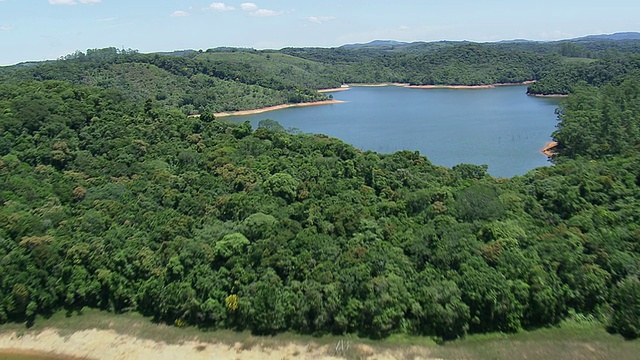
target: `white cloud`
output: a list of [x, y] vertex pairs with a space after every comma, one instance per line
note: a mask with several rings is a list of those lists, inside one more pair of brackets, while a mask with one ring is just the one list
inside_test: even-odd
[[287, 13], [284, 11], [278, 11], [266, 9], [258, 9], [250, 13], [251, 16], [262, 17], [268, 17], [277, 16]]
[[4, 24], [0, 24], [0, 29], [1, 31], [5, 31], [12, 30], [13, 28], [12, 26]]
[[79, 3], [86, 4], [96, 4], [101, 2], [101, 0], [78, 0], [81, 2]]
[[[278, 10], [262, 9], [258, 7], [255, 3], [248, 2], [240, 4], [240, 10], [249, 12], [249, 16], [260, 17], [268, 17], [277, 16], [288, 13], [290, 11]], [[236, 8], [232, 6], [219, 2], [214, 2], [204, 9], [207, 10], [212, 10], [221, 12], [232, 11], [236, 10]], [[68, 0], [61, 0], [66, 1]]]
[[228, 11], [232, 11], [236, 9], [232, 6], [225, 5], [224, 3], [217, 3], [217, 2], [209, 5], [206, 9], [211, 10], [223, 12]]
[[178, 11], [175, 11], [169, 16], [174, 17], [184, 17], [189, 16], [189, 13], [184, 11], [176, 10]]
[[258, 10], [258, 6], [254, 3], [242, 3], [240, 6], [242, 10], [247, 11], [254, 11]]
[[75, 0], [49, 0], [49, 4], [54, 5], [75, 5], [77, 4]]
[[331, 16], [311, 16], [306, 18], [308, 19], [307, 20], [314, 23], [319, 24], [333, 20], [335, 20], [335, 17]]

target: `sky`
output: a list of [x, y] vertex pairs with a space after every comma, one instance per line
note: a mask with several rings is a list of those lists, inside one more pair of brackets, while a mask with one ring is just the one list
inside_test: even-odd
[[512, 39], [555, 40], [598, 34], [640, 30], [640, 0], [583, 0], [579, 1], [547, 0], [522, 1], [514, 0], [386, 0], [258, 0], [247, 2], [230, 0], [223, 2], [200, 0], [0, 0], [0, 66], [26, 61], [54, 59], [80, 50], [109, 47], [134, 49], [144, 53], [188, 49], [203, 50], [222, 46], [245, 47], [259, 49], [279, 49], [285, 47], [332, 47], [350, 43], [363, 43], [378, 39], [408, 41], [465, 40], [482, 42]]

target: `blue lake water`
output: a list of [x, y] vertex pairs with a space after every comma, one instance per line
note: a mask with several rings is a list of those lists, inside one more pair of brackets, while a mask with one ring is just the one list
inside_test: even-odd
[[335, 99], [347, 101], [340, 104], [292, 108], [248, 116], [235, 116], [226, 119], [236, 122], [250, 121], [255, 128], [259, 121], [267, 118], [275, 120], [286, 128], [296, 128], [306, 133], [320, 133], [336, 137], [361, 149], [387, 153], [403, 150], [418, 151], [434, 164], [450, 167], [460, 163], [487, 164], [491, 175], [498, 177], [510, 177], [523, 174], [537, 167], [551, 165], [540, 151], [548, 141], [557, 124], [555, 110], [560, 102], [556, 99], [537, 98], [526, 96], [526, 86], [507, 86], [488, 89], [413, 89], [392, 86], [382, 87], [353, 87], [349, 90], [331, 93]]

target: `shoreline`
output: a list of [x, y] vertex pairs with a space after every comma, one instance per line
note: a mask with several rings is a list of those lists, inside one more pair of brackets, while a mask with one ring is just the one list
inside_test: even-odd
[[250, 115], [258, 114], [271, 111], [278, 110], [295, 107], [301, 107], [323, 105], [327, 105], [343, 103], [345, 102], [342, 100], [337, 100], [327, 100], [310, 102], [291, 104], [284, 104], [266, 107], [257, 109], [215, 113], [214, 114], [215, 118], [224, 117]]
[[528, 85], [536, 82], [534, 80], [527, 81], [514, 83], [499, 83], [479, 85], [409, 85], [407, 84], [402, 86], [407, 88], [422, 89], [488, 89], [505, 86], [515, 86]]
[[343, 84], [342, 86], [335, 88], [330, 88], [317, 90], [318, 93], [325, 93], [334, 92], [345, 91], [350, 89], [350, 86], [346, 84]]
[[342, 85], [340, 88], [322, 89], [317, 91], [322, 93], [329, 92], [334, 92], [347, 90], [353, 87], [378, 87], [393, 86], [416, 89], [488, 89], [503, 86], [519, 86], [532, 84], [536, 82], [535, 80], [527, 80], [529, 81], [510, 83], [499, 83], [479, 85], [437, 85], [433, 84], [427, 85], [412, 85], [408, 83], [350, 83]]
[[527, 93], [528, 96], [536, 97], [541, 98], [565, 98], [569, 96], [568, 94], [535, 94]]
[[119, 333], [113, 330], [105, 330], [91, 329], [76, 331], [69, 335], [62, 335], [56, 329], [46, 328], [40, 331], [28, 332], [18, 334], [16, 332], [0, 334], [0, 354], [41, 356], [55, 360], [122, 360], [145, 359], [193, 359], [197, 360], [214, 359], [252, 359], [279, 360], [283, 358], [294, 358], [296, 354], [306, 354], [314, 358], [338, 359], [327, 355], [330, 351], [329, 347], [319, 345], [311, 350], [306, 346], [295, 343], [291, 343], [280, 346], [270, 346], [259, 343], [249, 345], [238, 342], [232, 344], [204, 341], [197, 339], [182, 341], [175, 343], [169, 343], [162, 341], [151, 340]]
[[555, 155], [556, 154], [553, 150], [558, 146], [558, 143], [554, 141], [550, 141], [546, 143], [546, 144], [540, 151], [540, 152], [548, 157], [551, 157]]
[[[41, 356], [48, 360], [86, 360], [191, 359], [196, 360], [229, 359], [268, 360], [296, 359], [337, 360], [344, 359], [344, 354], [338, 353], [336, 345], [310, 341], [259, 339], [244, 341], [240, 339], [228, 341], [202, 340], [197, 336], [174, 342], [155, 340], [109, 330], [88, 329], [74, 331], [71, 335], [52, 328], [45, 328], [38, 331], [25, 331], [0, 333], [0, 358], [3, 354], [22, 356]], [[369, 360], [388, 360], [406, 356], [406, 351], [419, 358], [437, 360], [430, 356], [431, 350], [427, 347], [412, 346], [408, 349], [384, 348], [377, 350], [367, 344], [357, 343], [352, 345], [352, 351], [356, 354], [366, 354]]]
[[[481, 340], [483, 344], [493, 347], [497, 339], [492, 336], [466, 340], [459, 344], [452, 343], [453, 349], [439, 346], [431, 337], [411, 335], [397, 339], [371, 341], [355, 335], [329, 335], [320, 337], [290, 333], [267, 336], [256, 336], [247, 331], [225, 330], [204, 331], [194, 327], [179, 328], [164, 324], [152, 323], [149, 318], [133, 313], [115, 315], [88, 308], [86, 313], [68, 318], [66, 313], [58, 313], [47, 319], [38, 320], [37, 328], [25, 328], [23, 324], [10, 324], [0, 325], [0, 359], [5, 355], [15, 355], [19, 357], [38, 356], [48, 360], [123, 360], [152, 359], [156, 360], [187, 359], [201, 360], [220, 359], [272, 360], [293, 359], [336, 360], [348, 358], [360, 358], [370, 360], [412, 359], [435, 360], [459, 358], [462, 351], [470, 357], [481, 357], [481, 353], [477, 351], [477, 340]], [[526, 352], [534, 357], [554, 358], [555, 350], [540, 353], [540, 346], [548, 345], [549, 335], [556, 337], [561, 329], [560, 346], [573, 346], [571, 353], [580, 358], [592, 356], [595, 350], [588, 346], [597, 346], [600, 353], [631, 344], [620, 336], [608, 334], [602, 324], [569, 321], [561, 323], [558, 329], [540, 329], [522, 332], [530, 334], [526, 338], [540, 344]], [[513, 344], [505, 343], [501, 335], [499, 351], [507, 358]], [[637, 354], [640, 343], [622, 350], [619, 354]], [[508, 335], [507, 340], [522, 341], [521, 335]], [[582, 337], [582, 330], [588, 331], [589, 338]]]

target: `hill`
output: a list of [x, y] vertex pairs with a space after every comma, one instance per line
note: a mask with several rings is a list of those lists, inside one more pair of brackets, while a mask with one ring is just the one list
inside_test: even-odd
[[374, 40], [368, 43], [352, 44], [346, 44], [341, 47], [348, 49], [352, 49], [372, 47], [393, 47], [405, 45], [409, 43], [400, 41], [390, 40]]
[[636, 40], [640, 40], [640, 32], [620, 32], [618, 33], [608, 34], [590, 35], [583, 37], [575, 38], [567, 40], [569, 41], [589, 41], [608, 40], [613, 41]]
[[388, 52], [370, 48], [289, 48], [278, 51], [264, 50], [221, 48], [203, 51], [182, 51], [165, 54], [141, 54], [134, 50], [102, 49], [89, 49], [85, 53], [77, 52], [57, 61], [24, 64], [0, 68], [0, 77], [3, 81], [58, 80], [80, 85], [87, 85], [119, 90], [130, 100], [180, 108], [186, 114], [199, 114], [247, 110], [277, 105], [326, 100], [327, 96], [317, 93], [319, 89], [339, 87], [343, 83], [367, 83], [400, 82], [420, 85], [427, 84], [477, 85], [535, 80], [558, 63], [558, 57], [553, 54], [536, 54], [532, 52], [507, 49], [498, 49], [479, 44], [441, 43], [408, 44], [403, 51]]
[[[304, 60], [294, 64], [281, 55], [279, 61], [268, 62], [270, 55], [260, 57], [254, 53], [245, 51], [233, 52], [180, 52], [167, 55], [153, 54], [141, 54], [136, 51], [121, 51], [113, 48], [87, 50], [87, 54], [78, 52], [58, 61], [33, 64], [27, 67], [19, 65], [1, 69], [0, 77], [6, 81], [55, 80], [119, 90], [131, 101], [156, 103], [162, 106], [177, 107], [187, 114], [201, 114], [252, 109], [282, 104], [324, 100], [328, 97], [316, 92], [314, 88], [338, 86], [339, 82], [323, 77], [320, 68], [314, 73], [296, 68], [303, 65]], [[279, 76], [289, 72], [291, 76]], [[300, 81], [300, 85], [294, 85], [294, 81]]]

